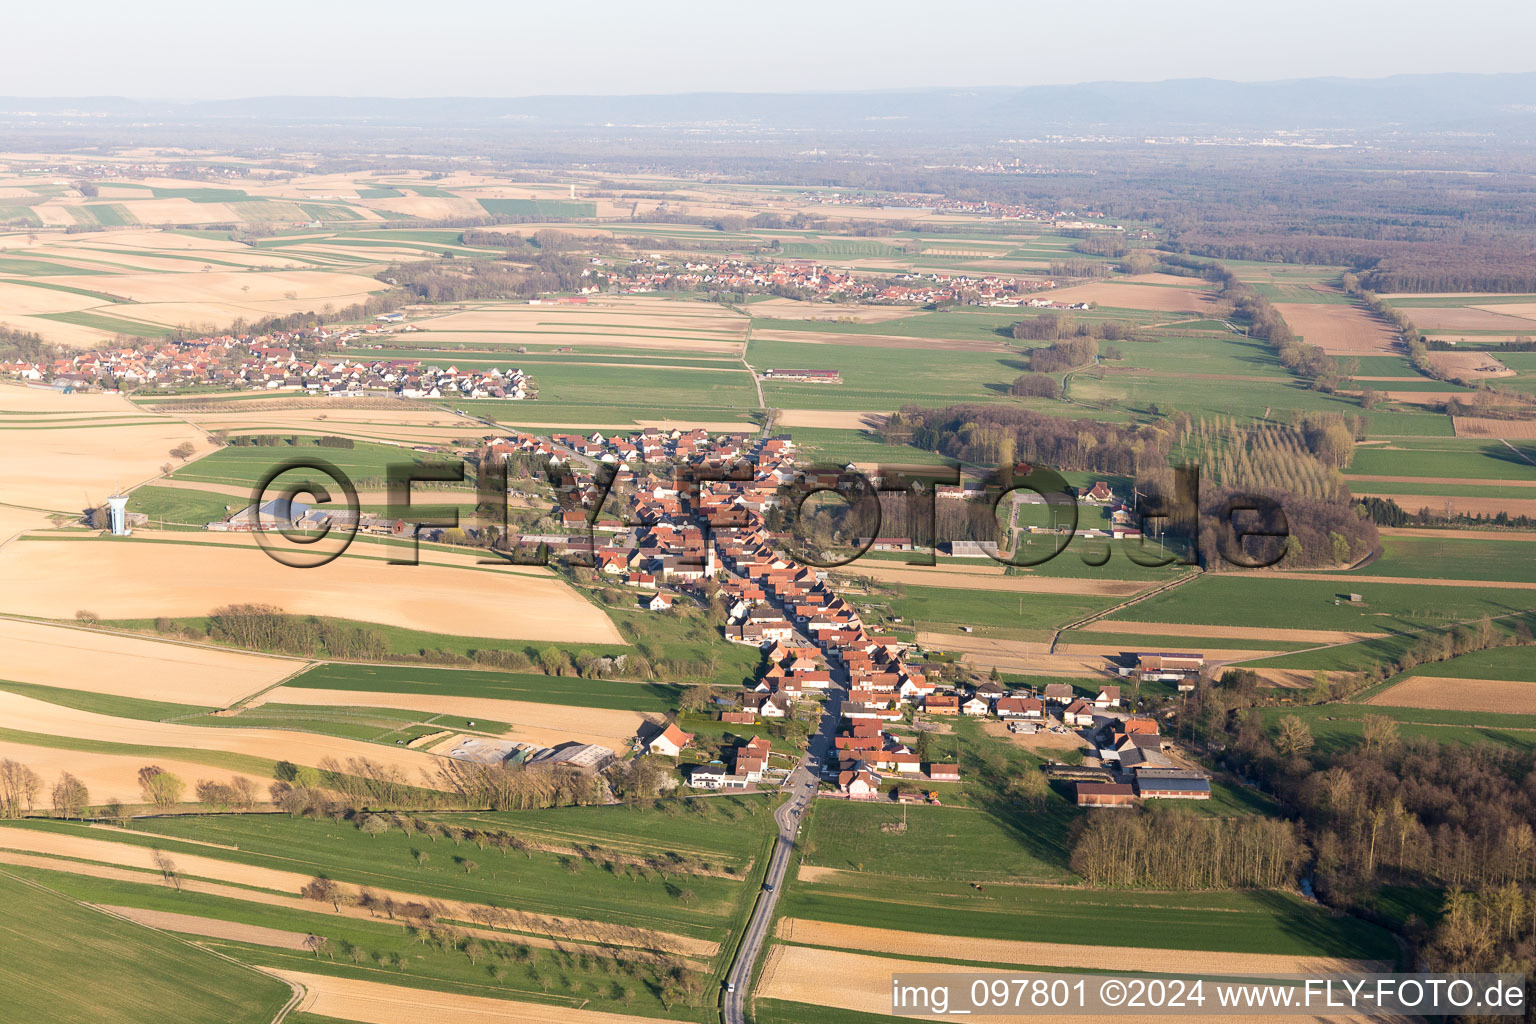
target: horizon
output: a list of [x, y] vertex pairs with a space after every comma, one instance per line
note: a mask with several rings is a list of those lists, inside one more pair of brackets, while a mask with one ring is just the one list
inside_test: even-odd
[[[400, 0], [380, 0], [361, 18], [343, 6], [274, 0], [256, 20], [175, 0], [149, 0], [128, 10], [99, 0], [85, 0], [65, 27], [43, 9], [10, 11], [13, 37], [29, 44], [0, 70], [0, 95], [31, 98], [105, 96], [198, 97], [211, 100], [253, 96], [643, 96], [717, 91], [763, 93], [791, 80], [810, 92], [1071, 85], [1106, 79], [1143, 82], [1197, 78], [1249, 82], [1330, 77], [1386, 77], [1406, 73], [1510, 73], [1536, 70], [1525, 40], [1536, 36], [1536, 8], [1509, 0], [1486, 0], [1463, 10], [1464, 17], [1426, 33], [1412, 12], [1380, 0], [1345, 6], [1302, 0], [1277, 22], [1260, 9], [1233, 9], [1203, 0], [1188, 0], [1154, 7], [1119, 3], [1087, 33], [1068, 10], [1019, 11], [988, 0], [959, 0], [938, 17], [914, 2], [824, 6], [793, 0], [766, 23], [749, 10], [711, 11], [710, 18], [651, 24], [614, 0], [598, 0], [578, 13], [464, 2], [423, 25], [419, 9]], [[1483, 26], [1497, 23], [1503, 30], [1490, 37]], [[276, 90], [250, 86], [282, 83]]]
[[870, 96], [926, 93], [1023, 91], [1033, 89], [1065, 89], [1104, 86], [1147, 86], [1200, 83], [1252, 86], [1275, 86], [1319, 82], [1386, 83], [1396, 80], [1455, 77], [1481, 79], [1536, 76], [1536, 68], [1524, 71], [1406, 71], [1374, 76], [1316, 75], [1283, 78], [1239, 79], [1203, 75], [1145, 79], [1103, 78], [1023, 84], [943, 84], [873, 88], [835, 88], [792, 90], [758, 89], [748, 90], [692, 89], [658, 92], [613, 93], [599, 92], [549, 92], [514, 94], [468, 94], [302, 93], [258, 92], [220, 97], [206, 96], [178, 96], [118, 93], [42, 94], [0, 93], [0, 100], [110, 100], [143, 103], [193, 104], [306, 99], [406, 101], [445, 100], [508, 100], [682, 98], [716, 96], [766, 96], [807, 97], [832, 94]]

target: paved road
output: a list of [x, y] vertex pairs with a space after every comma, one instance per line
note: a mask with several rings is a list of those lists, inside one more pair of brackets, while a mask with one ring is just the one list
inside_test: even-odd
[[[819, 730], [810, 739], [808, 751], [786, 781], [784, 789], [792, 796], [774, 814], [780, 830], [771, 855], [764, 886], [754, 907], [734, 962], [726, 975], [727, 991], [724, 996], [723, 1024], [743, 1024], [745, 995], [771, 922], [801, 821], [816, 792], [820, 770], [832, 750], [844, 694], [839, 682], [829, 689]], [[809, 766], [812, 759], [817, 767]]]

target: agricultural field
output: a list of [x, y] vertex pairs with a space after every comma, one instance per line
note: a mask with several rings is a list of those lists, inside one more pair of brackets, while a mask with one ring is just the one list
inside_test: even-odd
[[174, 935], [140, 926], [110, 912], [79, 901], [40, 882], [0, 867], [0, 894], [8, 908], [5, 930], [8, 954], [0, 965], [0, 979], [7, 992], [7, 1013], [35, 1019], [59, 1020], [78, 1019], [126, 1024], [164, 1016], [191, 1024], [264, 1024], [273, 1018], [291, 997], [289, 987], [249, 967], [227, 960]]
[[[94, 576], [89, 611], [100, 618], [119, 620], [196, 617], [235, 603], [264, 604], [297, 614], [334, 615], [353, 620], [462, 636], [614, 644], [623, 642], [614, 626], [600, 610], [549, 574], [530, 569], [517, 572], [426, 563], [408, 567], [390, 565], [384, 560], [345, 555], [314, 571], [298, 586], [292, 568], [274, 561], [245, 539], [211, 543], [141, 538], [60, 537], [30, 537], [0, 550], [0, 579], [10, 600], [0, 600], [0, 611], [69, 620], [82, 608], [82, 595], [71, 583], [67, 569], [83, 557], [92, 560]], [[408, 586], [400, 574], [410, 572]]]
[[[0, 648], [0, 756], [37, 776], [0, 823], [0, 896], [28, 905], [11, 928], [23, 957], [0, 978], [65, 978], [64, 1007], [17, 1003], [34, 1016], [90, 1019], [272, 1020], [289, 1001], [293, 1024], [393, 1024], [407, 1018], [590, 1024], [719, 1020], [726, 980], [747, 977], [753, 1020], [866, 1024], [885, 1017], [891, 972], [986, 967], [1249, 973], [1389, 969], [1424, 950], [1408, 919], [1439, 920], [1443, 882], [1393, 875], [1337, 886], [1321, 824], [1262, 773], [1385, 751], [1381, 719], [1402, 739], [1498, 748], [1498, 778], [1524, 776], [1536, 751], [1536, 678], [1527, 642], [1536, 618], [1536, 439], [1508, 390], [1536, 393], [1536, 354], [1434, 351], [1436, 368], [1479, 376], [1490, 391], [1442, 383], [1414, 369], [1395, 329], [1342, 289], [1346, 267], [1221, 260], [1236, 278], [1187, 260], [1151, 222], [1098, 231], [1005, 214], [928, 209], [942, 194], [864, 206], [820, 187], [731, 183], [721, 174], [439, 170], [304, 172], [294, 164], [213, 178], [155, 177], [123, 169], [88, 186], [0, 166], [0, 325], [70, 348], [109, 348], [120, 336], [192, 340], [288, 316], [304, 335], [258, 326], [242, 344], [302, 344], [303, 356], [266, 385], [123, 379], [107, 391], [0, 384]], [[1080, 845], [1105, 819], [1077, 802], [1063, 765], [1098, 770], [1107, 733], [906, 712], [888, 731], [930, 765], [957, 764], [961, 780], [882, 772], [871, 801], [844, 799], [836, 773], [787, 797], [777, 772], [799, 762], [825, 699], [799, 701], [784, 720], [725, 720], [769, 669], [761, 648], [724, 639], [741, 618], [712, 586], [686, 587], [640, 533], [603, 536], [642, 555], [606, 568], [655, 572], [676, 606], [653, 610], [615, 576], [574, 565], [491, 562], [484, 535], [365, 536], [314, 571], [278, 565], [247, 532], [205, 529], [248, 504], [257, 481], [284, 461], [326, 460], [353, 480], [363, 512], [387, 514], [390, 468], [477, 459], [487, 439], [512, 434], [704, 431], [790, 440], [802, 464], [914, 465], [1065, 462], [1074, 488], [1102, 482], [1140, 509], [1168, 465], [1204, 460], [1207, 487], [1244, 472], [1264, 490], [1301, 478], [1254, 463], [1221, 424], [1261, 425], [1317, 462], [1306, 481], [1333, 496], [1391, 498], [1405, 511], [1345, 508], [1401, 525], [1317, 568], [1142, 567], [1127, 556], [1134, 541], [1083, 540], [1039, 567], [877, 552], [827, 574], [826, 587], [859, 616], [852, 643], [953, 690], [1125, 687], [1124, 704], [1164, 730], [1163, 755], [1212, 775], [1209, 802], [1150, 800], [1123, 820], [1174, 814], [1214, 831], [1296, 820], [1297, 868], [1273, 888], [1107, 889]], [[332, 359], [527, 373], [529, 399], [462, 398], [322, 397], [287, 377]], [[1531, 295], [1388, 296], [1432, 338], [1511, 339], [1536, 321]], [[1192, 688], [1118, 677], [1108, 658], [1154, 650], [1202, 652], [1208, 676]], [[724, 764], [753, 736], [769, 740], [770, 772], [746, 791], [702, 792], [678, 768]], [[547, 748], [593, 744], [617, 755], [599, 772], [471, 751], [469, 738]], [[560, 552], [560, 511], [542, 483], [516, 492], [512, 525]], [[944, 437], [937, 417], [904, 420], [922, 449], [881, 438], [892, 412], [974, 405]], [[720, 260], [780, 264], [771, 286], [709, 270], [689, 284], [661, 273]], [[149, 520], [116, 538], [81, 518], [115, 492]], [[1505, 647], [1421, 657], [1427, 638], [1481, 631]], [[729, 974], [755, 906], [768, 922], [766, 955]], [[468, 483], [413, 489], [413, 503], [476, 511]], [[1023, 550], [1043, 554], [1052, 539], [1026, 533], [1040, 507], [1003, 508]], [[763, 884], [779, 831], [796, 838], [781, 892]], [[669, 723], [693, 737], [675, 760], [645, 751]], [[1311, 746], [1264, 748], [1290, 714], [1306, 725]], [[665, 506], [667, 467], [635, 465], [640, 490]], [[1268, 314], [1323, 355], [1269, 343]], [[1057, 417], [1030, 437], [998, 419], [1020, 411]], [[836, 384], [763, 378], [786, 369], [837, 371]], [[1078, 530], [1110, 528], [1112, 506], [1085, 506]], [[842, 274], [877, 285], [863, 294], [821, 287]], [[618, 510], [637, 524], [662, 513], [640, 502]], [[733, 509], [783, 516], [743, 491]], [[760, 481], [783, 481], [766, 446]], [[972, 276], [954, 290], [922, 274]], [[105, 966], [77, 979], [80, 953]], [[71, 925], [74, 948], [43, 927]], [[1023, 287], [976, 284], [1017, 274]]]

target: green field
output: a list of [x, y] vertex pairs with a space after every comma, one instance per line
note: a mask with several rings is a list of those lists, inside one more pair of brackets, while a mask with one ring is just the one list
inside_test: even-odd
[[[1536, 467], [1503, 442], [1472, 439], [1447, 438], [1433, 441], [1399, 441], [1389, 448], [1359, 448], [1348, 470], [1351, 474], [1406, 476], [1458, 480], [1481, 479], [1506, 480], [1536, 480]], [[1522, 450], [1528, 459], [1536, 460], [1536, 442], [1514, 442], [1514, 448]]]
[[[1056, 881], [1070, 877], [1063, 852], [1051, 850], [1049, 832], [1065, 833], [1065, 824], [1076, 812], [1065, 804], [1039, 814], [1037, 842], [1021, 842], [1021, 836], [985, 812], [969, 808], [916, 805], [903, 809], [893, 804], [864, 804], [840, 801], [822, 801], [817, 804], [803, 854], [803, 864], [874, 874], [942, 880], [979, 879], [1026, 881]], [[907, 832], [898, 834], [882, 832], [881, 826], [906, 820]]]
[[247, 502], [232, 496], [187, 489], [150, 485], [137, 488], [132, 492], [132, 510], [148, 515], [153, 522], [199, 526], [226, 518], [230, 512], [246, 506]]
[[[543, 847], [514, 852], [393, 830], [373, 837], [348, 822], [317, 821], [266, 814], [139, 819], [134, 827], [155, 836], [92, 830], [91, 837], [244, 863], [313, 875], [320, 872], [342, 882], [447, 899], [494, 904], [527, 912], [577, 917], [722, 941], [751, 896], [741, 872], [757, 865], [772, 827], [769, 802], [761, 798], [733, 797], [666, 806], [666, 811], [629, 808], [579, 808], [527, 813], [530, 832], [521, 829], [525, 812], [445, 816], [440, 820], [507, 832]], [[598, 854], [643, 849], [665, 866], [672, 852], [684, 857], [670, 870], [636, 871], [633, 865], [600, 863]], [[80, 826], [50, 821], [30, 820], [6, 826], [80, 832]], [[560, 824], [569, 810], [572, 825], [569, 835]]]
[[[1497, 616], [1536, 608], [1536, 591], [1406, 584], [1358, 583], [1269, 578], [1259, 574], [1207, 574], [1196, 581], [1150, 598], [1111, 616], [1113, 620], [1244, 626], [1259, 623], [1273, 627], [1384, 632], [1473, 620], [1485, 615]], [[1364, 603], [1354, 606], [1340, 598], [1351, 591], [1363, 594]]]
[[89, 312], [66, 312], [58, 313], [37, 314], [39, 318], [135, 337], [161, 337], [175, 333], [176, 328], [144, 322], [126, 320]]
[[[961, 625], [973, 626], [977, 635], [1022, 639], [1032, 632], [1049, 629], [1117, 603], [1119, 599], [970, 590], [954, 588], [905, 585], [902, 596], [888, 600], [889, 611], [919, 629], [953, 633]], [[860, 603], [881, 604], [878, 599], [854, 598]]]
[[[291, 460], [318, 459], [330, 463], [351, 477], [355, 485], [369, 480], [383, 485], [389, 466], [418, 464], [429, 459], [407, 447], [358, 441], [352, 449], [317, 446], [311, 436], [299, 435], [297, 445], [289, 445], [285, 441], [275, 446], [233, 446], [222, 448], [175, 471], [171, 476], [176, 480], [246, 485], [254, 485], [269, 471]], [[340, 494], [333, 494], [333, 500], [340, 500]], [[445, 456], [441, 461], [453, 461]]]
[[586, 707], [666, 713], [674, 708], [683, 687], [674, 683], [648, 683], [464, 669], [444, 669], [425, 667], [367, 666], [352, 664], [330, 663], [320, 665], [293, 679], [290, 685], [315, 688], [378, 693], [420, 693], [453, 696], [493, 698]]
[[106, 1024], [139, 1024], [151, 1020], [175, 1021], [179, 1024], [266, 1024], [290, 998], [289, 988], [279, 981], [223, 959], [172, 936], [113, 917], [8, 871], [0, 871], [0, 898], [8, 908], [0, 932], [0, 990], [5, 991], [5, 1008], [0, 1015], [11, 1021], [88, 1021]]
[[[1275, 891], [1211, 892], [1110, 892], [1064, 887], [984, 885], [979, 893], [967, 882], [915, 882], [870, 875], [847, 885], [796, 882], [781, 901], [784, 916], [860, 925], [883, 922], [883, 926], [974, 938], [1239, 953], [1360, 957], [1395, 961], [1397, 953], [1390, 933], [1353, 917], [1336, 916], [1291, 894]], [[1114, 929], [1103, 926], [1108, 919], [1116, 922]]]
[[1267, 725], [1273, 728], [1282, 716], [1296, 715], [1309, 726], [1315, 742], [1314, 751], [1320, 754], [1335, 754], [1361, 742], [1365, 716], [1387, 717], [1398, 723], [1398, 735], [1405, 740], [1423, 737], [1442, 743], [1457, 743], [1468, 745], [1492, 743], [1524, 752], [1536, 747], [1536, 715], [1505, 715], [1476, 712], [1402, 708], [1393, 706], [1331, 703], [1324, 705], [1287, 708], [1264, 708], [1261, 712]]

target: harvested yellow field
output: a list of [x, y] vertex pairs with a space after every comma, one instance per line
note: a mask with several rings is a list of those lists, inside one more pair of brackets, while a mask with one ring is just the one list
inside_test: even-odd
[[1366, 700], [1367, 704], [1440, 710], [1520, 714], [1536, 714], [1536, 681], [1498, 680], [1456, 677], [1411, 676]]
[[1438, 529], [1403, 527], [1399, 528], [1381, 527], [1378, 532], [1385, 537], [1418, 537], [1442, 540], [1502, 540], [1536, 542], [1536, 532], [1513, 530], [1459, 530], [1452, 533]]
[[1294, 334], [1306, 343], [1318, 346], [1328, 353], [1354, 355], [1391, 354], [1397, 351], [1397, 339], [1394, 330], [1365, 309], [1351, 304], [1333, 303], [1275, 303], [1276, 307]]
[[27, 531], [45, 528], [50, 524], [48, 514], [33, 510], [4, 505], [0, 505], [0, 548], [15, 537]]
[[293, 950], [307, 950], [306, 941], [308, 934], [179, 913], [99, 904], [98, 908], [144, 926], [177, 933]]
[[[1428, 478], [1420, 476], [1407, 476], [1356, 474], [1346, 474], [1344, 478], [1346, 482], [1352, 485], [1356, 483], [1428, 483], [1495, 488], [1511, 487], [1522, 488], [1536, 488], [1536, 480], [1508, 480], [1469, 478]], [[1457, 531], [1449, 535], [1444, 531], [1434, 531], [1444, 538], [1464, 537], [1470, 535], [1465, 531]]]
[[1422, 331], [1438, 331], [1529, 330], [1536, 325], [1536, 306], [1517, 304], [1492, 304], [1483, 306], [1413, 307], [1404, 309], [1415, 326]]
[[570, 741], [599, 744], [622, 754], [648, 719], [637, 712], [489, 698], [456, 697], [432, 693], [379, 693], [308, 688], [300, 686], [283, 686], [264, 695], [264, 700], [285, 704], [393, 708], [508, 722], [512, 726], [504, 736], [549, 747]]
[[366, 294], [386, 288], [381, 281], [359, 275], [312, 270], [280, 271], [257, 274], [215, 270], [208, 272], [173, 274], [125, 274], [104, 278], [95, 276], [50, 278], [52, 282], [88, 289], [100, 289], [110, 285], [110, 292], [143, 303], [206, 301], [249, 302], [284, 299], [289, 291], [305, 301]]
[[[946, 588], [1034, 594], [1079, 595], [1122, 597], [1134, 595], [1152, 585], [1143, 582], [1086, 578], [1031, 576], [1004, 576], [1001, 566], [907, 566], [864, 560], [855, 563], [841, 570], [854, 577], [863, 577], [885, 582]], [[975, 569], [992, 571], [971, 571]]]
[[254, 787], [254, 791], [263, 799], [272, 781], [271, 777], [217, 768], [191, 761], [155, 756], [88, 752], [0, 740], [0, 759], [9, 759], [30, 767], [43, 781], [43, 789], [38, 798], [40, 808], [47, 804], [49, 789], [65, 771], [71, 773], [87, 787], [92, 803], [98, 805], [114, 799], [128, 806], [145, 801], [138, 782], [138, 771], [147, 764], [155, 764], [177, 776], [188, 784], [182, 799], [190, 802], [196, 799], [194, 787], [201, 780], [227, 782], [235, 778], [246, 778]]
[[25, 315], [76, 311], [103, 304], [100, 299], [91, 296], [0, 281], [0, 308], [11, 314]]
[[[552, 577], [467, 571], [443, 565], [402, 566], [343, 556], [318, 569], [291, 569], [255, 549], [204, 544], [151, 543], [135, 539], [92, 539], [50, 541], [19, 539], [0, 550], [0, 611], [67, 620], [83, 607], [106, 619], [201, 616], [229, 603], [268, 604], [296, 614], [316, 614], [453, 635], [562, 642], [624, 643], [610, 619], [564, 583]], [[80, 575], [89, 566], [89, 590], [81, 586]]]
[[1200, 956], [1200, 971], [1217, 974], [1263, 974], [1340, 973], [1385, 970], [1384, 962], [1334, 957], [1269, 954], [1244, 954], [1103, 945], [1090, 945], [960, 937], [784, 917], [776, 924], [775, 936], [793, 942], [898, 955], [931, 956], [936, 948], [949, 949], [948, 958], [1057, 967], [1078, 966], [1144, 972], [1175, 972], [1189, 969], [1191, 955]]
[[[890, 1014], [892, 1006], [891, 979], [894, 974], [975, 973], [975, 968], [801, 946], [777, 945], [771, 948], [755, 993], [760, 998], [772, 998], [876, 1014]], [[1347, 973], [1385, 970], [1387, 966], [1374, 962], [1369, 966], [1328, 958], [1288, 957], [1163, 950], [1020, 943], [1035, 948], [1036, 956], [1015, 962], [1043, 967], [1087, 968], [1181, 974], [1197, 969], [1203, 974], [1222, 974]], [[910, 955], [930, 955], [941, 946], [953, 958], [984, 959], [966, 950], [986, 941], [890, 931], [887, 936], [907, 936], [930, 944], [910, 947]], [[1029, 1015], [997, 1017], [999, 1021], [1046, 1021], [1081, 1022], [1088, 1017]], [[1115, 1016], [1115, 1021], [1166, 1021], [1168, 1017]], [[825, 926], [865, 932], [884, 932], [852, 926]], [[1222, 1021], [1238, 1021], [1244, 1018], [1223, 1014]], [[937, 1020], [954, 1018], [934, 1016], [916, 1018]], [[793, 921], [796, 930], [809, 922]], [[1273, 1019], [1255, 1016], [1254, 1022]]]
[[1313, 643], [1320, 644], [1338, 644], [1382, 637], [1385, 633], [1257, 627], [1194, 625], [1190, 624], [1134, 621], [1098, 620], [1088, 628], [1093, 632], [1185, 637], [1194, 638], [1214, 638]]
[[1452, 421], [1456, 436], [1489, 437], [1517, 440], [1529, 440], [1536, 439], [1536, 421], [1520, 420], [1509, 420], [1475, 417], [1453, 416]]
[[[438, 788], [435, 772], [440, 759], [425, 752], [314, 733], [271, 729], [248, 729], [192, 726], [175, 723], [116, 718], [54, 704], [0, 690], [0, 715], [8, 728], [26, 732], [120, 744], [231, 752], [269, 759], [284, 759], [311, 766], [331, 757], [344, 765], [349, 758], [364, 759], [402, 772], [410, 783]], [[218, 778], [230, 773], [205, 767], [198, 778]]]
[[[413, 408], [402, 402], [394, 402], [395, 408], [379, 408], [366, 404], [356, 405], [345, 399], [328, 399], [323, 402], [311, 401], [301, 408], [270, 408], [264, 399], [225, 403], [220, 409], [177, 412], [206, 431], [224, 429], [234, 433], [287, 431], [315, 431], [369, 440], [391, 440], [414, 444], [450, 441], [459, 438], [477, 438], [486, 432], [484, 425], [445, 409]], [[271, 403], [286, 402], [292, 399], [272, 399]], [[362, 399], [360, 403], [371, 403], [371, 399]]]
[[913, 316], [923, 312], [919, 307], [877, 306], [846, 303], [824, 303], [782, 298], [774, 298], [748, 306], [754, 318], [847, 321], [862, 323], [881, 323]]
[[60, 322], [37, 316], [15, 315], [0, 309], [0, 326], [25, 333], [39, 334], [49, 341], [76, 348], [87, 348], [111, 343], [114, 339], [114, 333], [96, 328]]
[[780, 413], [775, 425], [786, 427], [808, 427], [871, 430], [882, 427], [889, 413], [845, 410], [818, 410], [784, 409]]
[[273, 685], [308, 664], [304, 661], [11, 619], [0, 619], [0, 649], [5, 650], [4, 678], [14, 681], [65, 687], [83, 691], [219, 708]]
[[1162, 275], [1143, 275], [1068, 287], [1044, 293], [1044, 297], [1059, 303], [1091, 302], [1101, 307], [1122, 308], [1174, 313], [1178, 312], [1199, 313], [1208, 309], [1213, 301], [1213, 291], [1192, 285], [1192, 279], [1178, 279], [1172, 284]]
[[577, 1009], [561, 1005], [535, 1003], [435, 991], [341, 977], [264, 968], [264, 972], [303, 989], [304, 995], [297, 1008], [301, 1012], [366, 1024], [639, 1024], [655, 1018]]
[[[1417, 512], [1425, 507], [1435, 512], [1444, 512], [1448, 509], [1452, 514], [1496, 515], [1500, 512], [1506, 512], [1512, 516], [1536, 516], [1536, 498], [1526, 498], [1507, 496], [1493, 496], [1479, 497], [1432, 495], [1390, 494], [1375, 492], [1369, 488], [1359, 489], [1351, 488], [1356, 497], [1375, 496], [1391, 499], [1406, 511]], [[1524, 425], [1528, 429], [1530, 438], [1536, 439], [1536, 422]], [[1512, 433], [1499, 435], [1514, 438], [1520, 436]]]
[[888, 335], [859, 334], [759, 328], [752, 331], [754, 340], [795, 343], [799, 344], [868, 347], [887, 349], [937, 350], [959, 352], [1012, 352], [1011, 347], [1001, 341], [973, 341]]
[[1443, 374], [1466, 379], [1478, 379], [1512, 376], [1516, 373], [1503, 364], [1497, 357], [1492, 354], [1472, 351], [1464, 352], [1431, 352], [1428, 357], [1431, 364]]
[[[116, 395], [66, 395], [34, 389], [0, 387], [0, 416], [13, 411], [24, 415], [8, 418], [4, 444], [0, 446], [0, 479], [5, 480], [3, 498], [7, 504], [78, 514], [105, 499], [120, 486], [127, 489], [159, 474], [162, 464], [180, 462], [168, 453], [182, 443], [191, 443], [198, 455], [212, 451], [203, 432], [183, 421], [142, 412]], [[121, 414], [96, 426], [88, 415], [77, 422], [58, 414], [72, 412], [88, 414], [110, 411]]]

